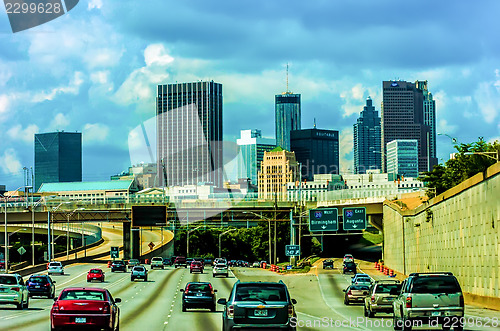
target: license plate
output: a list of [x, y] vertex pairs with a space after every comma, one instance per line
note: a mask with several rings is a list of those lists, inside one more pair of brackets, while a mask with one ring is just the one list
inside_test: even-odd
[[203, 293], [198, 293], [195, 295], [199, 297], [203, 296]]
[[437, 311], [433, 311], [431, 314], [431, 316], [441, 316], [441, 312]]
[[384, 298], [384, 301], [388, 301], [389, 302], [394, 301], [395, 298], [390, 297], [388, 298]]
[[267, 309], [259, 309], [254, 311], [254, 316], [268, 316], [268, 312]]
[[38, 285], [36, 285], [35, 288], [40, 288], [40, 286]]
[[75, 318], [75, 323], [86, 323], [86, 318], [77, 318], [79, 317]]

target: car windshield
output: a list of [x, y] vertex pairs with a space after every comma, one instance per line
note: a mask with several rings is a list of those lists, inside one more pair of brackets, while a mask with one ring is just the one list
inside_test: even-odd
[[276, 285], [268, 285], [264, 286], [260, 285], [243, 285], [238, 287], [235, 296], [235, 301], [266, 301], [264, 302], [273, 301], [287, 301], [286, 292], [284, 286]]
[[45, 277], [35, 276], [37, 277], [31, 277], [29, 278], [29, 282], [40, 283], [45, 283], [47, 282], [47, 278]]
[[375, 293], [387, 293], [387, 294], [391, 292], [391, 290], [396, 289], [400, 289], [401, 285], [399, 284], [379, 284], [376, 288]]
[[7, 285], [13, 285], [17, 284], [17, 281], [16, 277], [12, 276], [0, 276], [0, 284]]
[[211, 291], [209, 284], [188, 284], [186, 290], [193, 291]]
[[410, 293], [454, 293], [461, 292], [460, 288], [457, 281], [453, 277], [445, 276], [429, 276], [427, 277], [420, 277], [415, 279], [411, 288]]
[[98, 300], [102, 301], [106, 299], [105, 298], [104, 292], [99, 291], [83, 290], [66, 290], [68, 291], [63, 291], [59, 300]]

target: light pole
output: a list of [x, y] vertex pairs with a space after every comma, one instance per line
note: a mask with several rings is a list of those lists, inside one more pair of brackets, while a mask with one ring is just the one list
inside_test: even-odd
[[5, 271], [7, 274], [8, 270], [8, 247], [7, 243], [8, 239], [7, 228], [7, 199], [6, 197], [2, 195], [2, 197], [4, 200], [4, 207], [5, 223], [4, 236], [5, 234], [4, 241], [4, 246], [5, 250], [4, 255], [4, 261]]
[[67, 214], [66, 237], [67, 245], [67, 253], [66, 255], [68, 261], [69, 259], [69, 221], [71, 216], [76, 212], [82, 210], [86, 209], [82, 207], [75, 209], [72, 212], [68, 213]]
[[57, 206], [52, 208], [52, 210], [50, 211], [47, 207], [48, 217], [48, 258], [49, 262], [51, 261], [55, 253], [54, 248], [53, 231], [51, 231], [51, 220], [52, 216], [51, 212], [53, 213], [55, 212], [64, 204], [71, 203], [69, 202], [62, 202]]
[[451, 140], [453, 144], [458, 144], [458, 142], [457, 138], [452, 137], [449, 135], [445, 133], [437, 133], [437, 135], [442, 135], [446, 136], [451, 139]]
[[[499, 162], [499, 153], [497, 152], [465, 152], [464, 155], [482, 155], [495, 160], [497, 162]], [[489, 154], [493, 154], [495, 156], [490, 156]]]
[[230, 232], [233, 231], [238, 230], [236, 229], [230, 229], [220, 234], [219, 235], [219, 258], [221, 258], [221, 237], [225, 234]]
[[[263, 219], [268, 220], [268, 231], [269, 233], [268, 238], [268, 243], [269, 247], [268, 252], [269, 263], [271, 263], [272, 259], [271, 238], [271, 219], [253, 212], [251, 211], [245, 211], [242, 213], [247, 213], [252, 214]], [[276, 223], [276, 220], [275, 221]]]
[[191, 230], [188, 230], [187, 233], [187, 245], [186, 258], [189, 257], [189, 243], [190, 233], [202, 227], [205, 227], [203, 226], [199, 226]]

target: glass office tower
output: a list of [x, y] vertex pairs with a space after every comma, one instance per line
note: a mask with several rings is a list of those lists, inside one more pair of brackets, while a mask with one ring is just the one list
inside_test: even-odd
[[254, 129], [252, 130], [241, 130], [241, 137], [237, 141], [240, 151], [238, 162], [238, 178], [249, 178], [251, 183], [254, 185], [258, 185], [258, 173], [261, 168], [261, 164], [263, 160], [265, 151], [270, 151], [276, 147], [275, 139], [263, 138], [261, 134], [261, 130]]
[[366, 104], [358, 119], [356, 124], [353, 125], [354, 159], [354, 168], [356, 174], [365, 174], [366, 170], [377, 169], [381, 169], [381, 121], [375, 108], [372, 104], [372, 100], [369, 96], [366, 101]]
[[290, 132], [293, 130], [301, 130], [301, 94], [294, 94], [290, 92], [286, 92], [286, 93], [275, 95], [275, 122], [276, 144], [286, 150], [290, 152]]

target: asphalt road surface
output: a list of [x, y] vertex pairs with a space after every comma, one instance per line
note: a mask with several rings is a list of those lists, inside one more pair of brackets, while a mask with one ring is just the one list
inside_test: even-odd
[[[377, 314], [375, 318], [368, 319], [363, 317], [363, 307], [359, 305], [344, 306], [342, 289], [346, 287], [350, 281], [351, 275], [342, 275], [338, 269], [325, 271], [321, 270], [305, 275], [278, 275], [267, 270], [248, 268], [235, 268], [228, 278], [212, 278], [210, 266], [206, 268], [204, 274], [190, 274], [189, 269], [168, 267], [163, 270], [149, 271], [148, 282], [139, 281], [131, 282], [129, 273], [116, 272], [112, 273], [105, 265], [76, 264], [65, 267], [65, 275], [57, 275], [51, 276], [56, 282], [57, 293], [64, 287], [83, 286], [104, 287], [110, 290], [113, 296], [121, 298], [120, 330], [221, 330], [221, 314], [222, 306], [218, 305], [216, 313], [205, 310], [195, 310], [181, 311], [181, 295], [179, 291], [188, 281], [210, 281], [217, 290], [217, 298], [227, 298], [234, 282], [238, 279], [245, 281], [273, 281], [284, 280], [288, 286], [291, 296], [297, 300], [296, 306], [298, 330], [392, 330], [392, 316], [388, 314]], [[52, 300], [43, 298], [30, 298], [29, 310], [17, 311], [14, 305], [0, 305], [0, 330], [50, 330], [49, 316]], [[467, 315], [474, 324], [481, 323], [481, 327], [468, 325], [465, 330], [500, 330], [498, 323], [500, 312], [483, 309], [466, 309]], [[86, 283], [86, 274], [91, 267], [101, 267], [106, 273], [104, 283]], [[422, 327], [417, 330], [431, 330], [435, 329]], [[334, 263], [337, 268], [340, 264], [338, 258]], [[493, 322], [496, 317], [497, 325]]]

